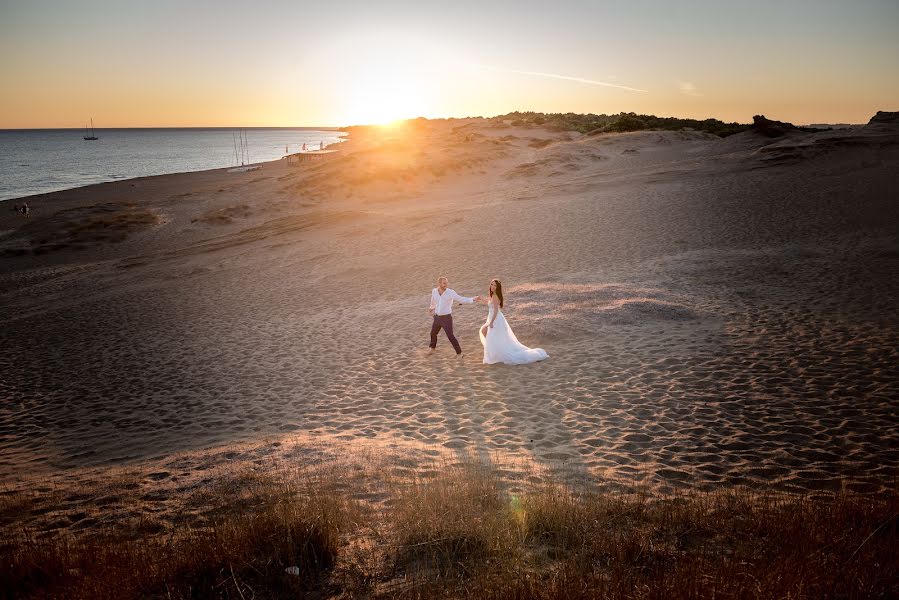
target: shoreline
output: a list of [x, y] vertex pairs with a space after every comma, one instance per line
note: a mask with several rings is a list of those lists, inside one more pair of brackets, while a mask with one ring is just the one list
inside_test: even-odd
[[[180, 130], [195, 131], [212, 130], [235, 131], [239, 129], [250, 130], [286, 130], [309, 131], [344, 131], [347, 127], [211, 127], [195, 126], [193, 127], [113, 127], [95, 128], [95, 131], [154, 131], [158, 130], [167, 131], [176, 131]], [[0, 128], [0, 133], [7, 132], [35, 132], [58, 131], [83, 131], [84, 127], [62, 127], [58, 128], [22, 128], [4, 129]]]
[[[206, 168], [201, 168], [193, 170], [167, 172], [150, 175], [140, 175], [132, 177], [117, 178], [63, 188], [51, 191], [12, 197], [0, 200], [0, 206], [5, 202], [14, 202], [28, 201], [55, 194], [64, 193], [110, 183], [129, 182], [156, 177], [172, 176], [234, 168], [242, 165], [229, 165], [220, 167]], [[252, 128], [261, 131], [312, 131], [343, 132], [339, 137], [342, 141], [334, 142], [324, 147], [339, 145], [349, 140], [349, 135], [344, 128]], [[200, 128], [109, 128], [110, 131], [146, 131], [150, 132], [163, 131], [232, 131], [232, 128]], [[13, 133], [24, 132], [37, 132], [70, 131], [66, 129], [23, 129], [21, 130], [0, 130]], [[263, 165], [280, 162], [287, 155], [283, 155], [279, 158], [251, 163], [251, 165]], [[78, 129], [70, 129], [75, 132]]]
[[[190, 171], [181, 171], [125, 178], [99, 182], [52, 191], [6, 199], [0, 199], [0, 202], [11, 202], [28, 201], [32, 199], [39, 199], [46, 196], [51, 196], [75, 191], [84, 192], [92, 188], [110, 184], [125, 183], [131, 183], [163, 177], [210, 173], [249, 166], [262, 166], [278, 164], [286, 160], [287, 154], [281, 158], [244, 165], [235, 165], [224, 167], [218, 167], [210, 169], [201, 169]], [[350, 142], [347, 135], [342, 142], [325, 145], [324, 149]], [[290, 153], [293, 155], [298, 153]]]
[[[147, 175], [125, 178], [86, 184], [82, 186], [78, 186], [47, 192], [2, 200], [0, 202], [12, 202], [27, 201], [76, 191], [81, 192], [89, 192], [91, 188], [98, 188], [112, 184], [121, 184], [134, 183], [152, 180], [165, 177], [175, 177], [196, 174], [208, 174], [235, 168], [235, 166], [228, 166], [209, 169], [202, 169], [191, 171], [180, 171], [169, 173], [165, 173], [154, 175]], [[267, 165], [276, 164], [286, 159], [282, 158], [242, 166]]]

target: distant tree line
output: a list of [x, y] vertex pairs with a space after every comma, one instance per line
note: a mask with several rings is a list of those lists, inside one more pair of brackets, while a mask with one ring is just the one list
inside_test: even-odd
[[511, 121], [511, 126], [537, 126], [546, 127], [560, 131], [575, 131], [585, 134], [596, 134], [610, 132], [624, 132], [646, 130], [680, 130], [689, 129], [706, 132], [723, 138], [749, 129], [752, 125], [736, 123], [726, 123], [716, 119], [700, 120], [640, 114], [631, 112], [612, 115], [598, 114], [520, 112], [516, 111], [505, 115], [494, 117], [495, 121]]

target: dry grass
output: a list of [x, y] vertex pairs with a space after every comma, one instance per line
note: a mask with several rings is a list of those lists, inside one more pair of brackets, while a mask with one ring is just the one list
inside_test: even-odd
[[389, 515], [389, 538], [393, 540], [395, 569], [402, 574], [425, 580], [476, 574], [485, 564], [514, 559], [517, 541], [506, 498], [500, 490], [500, 482], [495, 472], [482, 465], [468, 464], [457, 467], [449, 467], [431, 481], [419, 482], [399, 491], [397, 500]]
[[0, 257], [11, 257], [32, 255], [41, 255], [53, 252], [87, 249], [108, 243], [120, 243], [133, 234], [157, 225], [160, 221], [160, 216], [151, 211], [137, 207], [133, 204], [121, 202], [108, 203], [63, 210], [45, 219], [32, 220], [21, 227], [5, 240], [4, 248], [0, 248]]
[[542, 561], [531, 577], [512, 579], [504, 594], [486, 593], [494, 584], [484, 587], [482, 597], [529, 598], [586, 597], [622, 598], [643, 597], [668, 598], [719, 597], [728, 598], [863, 598], [884, 597], [899, 590], [896, 578], [899, 555], [896, 548], [898, 499], [839, 495], [818, 499], [759, 494], [744, 490], [660, 498], [637, 495], [628, 497], [578, 496], [559, 488], [546, 489], [523, 502], [522, 518], [529, 545]]
[[[300, 489], [292, 482], [248, 474], [219, 484], [209, 490], [202, 527], [192, 528], [189, 522], [176, 530], [162, 532], [157, 528], [135, 527], [130, 534], [96, 534], [77, 537], [65, 534], [42, 538], [28, 531], [0, 546], [4, 559], [0, 567], [3, 597], [129, 598], [136, 597], [195, 598], [215, 597], [234, 598], [266, 597], [302, 592], [315, 586], [320, 575], [333, 567], [338, 554], [339, 534], [353, 507], [323, 489]], [[299, 576], [284, 572], [287, 567], [297, 567]]]
[[[589, 493], [551, 483], [518, 495], [510, 493], [496, 469], [478, 464], [445, 465], [437, 475], [423, 480], [386, 482], [386, 501], [367, 508], [345, 498], [352, 493], [335, 470], [325, 477], [294, 473], [263, 476], [247, 472], [199, 489], [182, 503], [184, 510], [202, 516], [166, 530], [134, 528], [129, 535], [104, 530], [80, 537], [61, 533], [41, 537], [25, 530], [1, 547], [0, 579], [4, 597], [132, 598], [276, 598], [280, 597], [469, 598], [889, 598], [899, 593], [899, 494], [797, 496], [741, 490], [661, 496], [644, 493]], [[8, 509], [27, 501], [8, 496], [4, 501]], [[299, 568], [299, 576], [284, 573], [291, 565]]]

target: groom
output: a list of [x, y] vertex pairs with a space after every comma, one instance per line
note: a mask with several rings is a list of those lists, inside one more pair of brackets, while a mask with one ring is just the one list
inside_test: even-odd
[[441, 329], [445, 329], [447, 337], [455, 350], [458, 358], [462, 356], [462, 350], [453, 332], [452, 308], [454, 300], [463, 303], [473, 303], [481, 297], [462, 297], [453, 290], [448, 288], [448, 281], [446, 277], [442, 276], [437, 279], [438, 286], [432, 290], [429, 311], [434, 317], [430, 335], [430, 354], [436, 350], [437, 336]]

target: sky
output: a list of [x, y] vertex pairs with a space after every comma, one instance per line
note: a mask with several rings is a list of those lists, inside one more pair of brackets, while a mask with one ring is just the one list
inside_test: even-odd
[[316, 0], [266, 1], [0, 0], [0, 128], [78, 128], [93, 116], [97, 127], [272, 126], [339, 126], [390, 121], [396, 118], [490, 116], [516, 111], [606, 113], [631, 112], [748, 123], [755, 114], [796, 123], [864, 123], [878, 110], [899, 110], [899, 0], [710, 0], [550, 1], [545, 2]]

